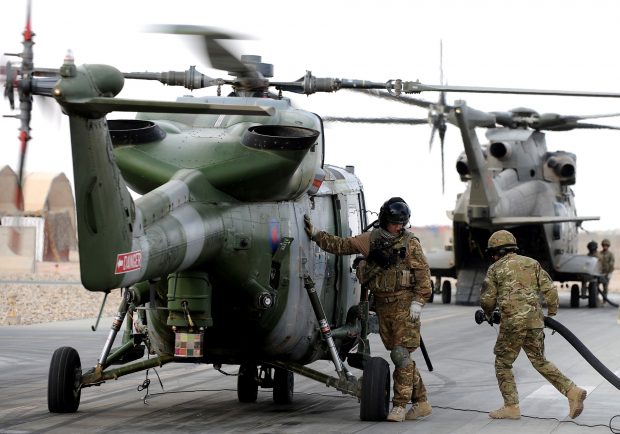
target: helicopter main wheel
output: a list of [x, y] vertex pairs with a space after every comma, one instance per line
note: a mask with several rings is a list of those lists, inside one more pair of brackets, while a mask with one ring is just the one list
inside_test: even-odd
[[237, 390], [238, 400], [243, 403], [251, 403], [256, 402], [258, 394], [258, 370], [256, 365], [250, 364], [241, 364], [239, 370], [237, 380]]
[[594, 280], [595, 281], [591, 281], [588, 285], [588, 306], [589, 308], [593, 308], [597, 307], [598, 289], [598, 281]]
[[279, 404], [289, 404], [293, 402], [294, 386], [294, 377], [293, 372], [279, 368], [274, 368], [273, 398], [274, 403]]
[[441, 288], [442, 300], [443, 304], [450, 304], [451, 300], [452, 289], [451, 282], [448, 280], [444, 280]]
[[81, 392], [81, 361], [78, 353], [74, 348], [68, 347], [60, 347], [54, 352], [51, 360], [48, 378], [48, 410], [53, 413], [71, 413], [76, 412], [80, 404]]
[[570, 307], [573, 308], [578, 308], [579, 306], [580, 294], [580, 288], [578, 284], [574, 284], [571, 286]]
[[389, 412], [390, 392], [391, 381], [389, 364], [382, 357], [371, 357], [367, 362], [363, 371], [361, 397], [360, 402], [360, 419], [364, 421], [381, 421], [385, 420]]

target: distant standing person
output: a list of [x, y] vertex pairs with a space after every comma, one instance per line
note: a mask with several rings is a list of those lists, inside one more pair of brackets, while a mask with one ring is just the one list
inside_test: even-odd
[[[372, 230], [353, 237], [345, 238], [315, 230], [308, 215], [304, 217], [305, 229], [308, 235], [322, 250], [339, 255], [361, 254], [365, 256], [365, 264], [358, 265], [360, 280], [375, 296], [375, 306], [379, 320], [380, 336], [395, 366], [393, 375], [394, 383], [393, 407], [387, 418], [388, 421], [400, 422], [406, 419], [413, 420], [430, 415], [433, 409], [427, 400], [427, 392], [415, 363], [409, 355], [420, 346], [420, 317], [423, 306], [431, 294], [430, 270], [418, 239], [410, 232], [405, 229], [410, 219], [410, 208], [401, 197], [393, 197], [384, 203], [379, 212], [379, 227]], [[406, 406], [410, 399], [414, 403], [407, 413]]]
[[[587, 249], [588, 251], [587, 256], [597, 258], [598, 262], [597, 261], [598, 272], [600, 275], [600, 270], [601, 260], [600, 256], [598, 252], [598, 243], [593, 240], [587, 243]], [[583, 280], [581, 284], [581, 296], [586, 298], [588, 291], [588, 281]]]
[[613, 253], [609, 250], [610, 244], [609, 239], [604, 239], [601, 243], [602, 247], [602, 251], [598, 252], [600, 263], [602, 276], [601, 282], [603, 285], [603, 293], [605, 298], [607, 298], [609, 283], [611, 279], [612, 274], [614, 270], [614, 265], [615, 259]]
[[569, 416], [574, 419], [581, 414], [586, 396], [586, 390], [579, 388], [552, 363], [546, 360], [544, 353], [544, 324], [540, 296], [541, 292], [547, 303], [548, 316], [555, 316], [559, 304], [557, 290], [548, 274], [535, 259], [516, 254], [517, 249], [517, 241], [510, 231], [501, 230], [492, 234], [488, 241], [488, 251], [494, 262], [489, 268], [481, 290], [481, 306], [488, 318], [495, 308], [499, 308], [501, 315], [500, 329], [494, 349], [496, 378], [504, 401], [504, 406], [497, 410], [490, 412], [489, 417], [496, 419], [520, 419], [519, 397], [511, 367], [523, 348], [534, 368], [559, 391], [569, 399]]

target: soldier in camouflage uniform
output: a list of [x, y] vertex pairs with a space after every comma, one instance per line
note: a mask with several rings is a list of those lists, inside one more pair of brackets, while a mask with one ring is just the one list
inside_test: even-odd
[[609, 251], [610, 243], [609, 239], [605, 239], [601, 242], [602, 250], [598, 254], [601, 270], [603, 276], [600, 280], [603, 285], [603, 289], [604, 297], [607, 298], [608, 289], [610, 280], [614, 269], [614, 265], [615, 259], [613, 253]]
[[549, 381], [554, 387], [569, 399], [569, 417], [574, 418], [581, 414], [587, 391], [578, 387], [568, 378], [561, 373], [554, 364], [546, 360], [544, 353], [543, 311], [540, 302], [541, 292], [547, 303], [548, 316], [555, 316], [558, 308], [558, 294], [549, 275], [535, 259], [515, 254], [517, 243], [515, 238], [509, 231], [501, 230], [492, 234], [488, 242], [488, 248], [494, 262], [489, 268], [481, 290], [481, 306], [488, 318], [495, 308], [499, 308], [501, 315], [501, 321], [499, 333], [494, 350], [496, 375], [504, 403], [503, 407], [490, 413], [490, 418], [503, 419], [520, 419], [518, 394], [512, 370], [512, 365], [522, 348], [535, 369]]
[[[586, 247], [588, 251], [587, 256], [593, 257], [597, 259], [598, 271], [600, 273], [601, 258], [597, 250], [598, 248], [598, 243], [593, 240], [589, 242]], [[588, 291], [588, 280], [582, 280], [581, 285], [581, 296], [586, 298]]]
[[[354, 237], [343, 238], [320, 231], [315, 231], [308, 216], [305, 216], [305, 230], [322, 250], [339, 255], [362, 254], [366, 259], [358, 265], [358, 275], [361, 281], [375, 296], [375, 306], [379, 320], [380, 336], [395, 365], [393, 407], [387, 419], [396, 422], [411, 420], [430, 415], [432, 411], [420, 373], [410, 355], [420, 344], [420, 315], [423, 306], [431, 294], [430, 271], [418, 239], [403, 227], [409, 222], [410, 210], [402, 198], [395, 197], [385, 202], [381, 208], [379, 216], [379, 227]], [[411, 398], [413, 405], [407, 413], [405, 407]]]

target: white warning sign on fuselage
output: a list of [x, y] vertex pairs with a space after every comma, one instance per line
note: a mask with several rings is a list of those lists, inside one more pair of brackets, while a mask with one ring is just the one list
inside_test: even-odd
[[123, 274], [132, 271], [140, 269], [141, 267], [142, 251], [134, 251], [132, 252], [118, 254], [117, 257], [115, 270], [115, 274]]

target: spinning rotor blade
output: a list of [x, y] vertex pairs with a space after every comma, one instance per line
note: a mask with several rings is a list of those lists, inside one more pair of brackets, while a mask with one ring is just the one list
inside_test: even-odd
[[190, 25], [155, 25], [147, 28], [149, 32], [194, 36], [199, 36], [198, 40], [202, 41], [202, 52], [207, 54], [210, 63], [215, 69], [232, 72], [239, 76], [247, 76], [255, 73], [254, 69], [250, 68], [229, 51], [222, 46], [217, 40], [226, 39], [232, 40], [237, 39], [251, 39], [244, 36], [231, 34], [222, 30], [211, 27], [196, 26]]
[[21, 66], [17, 69], [8, 61], [2, 73], [4, 82], [4, 96], [9, 99], [11, 109], [14, 109], [15, 93], [17, 93], [19, 98], [19, 114], [13, 115], [8, 115], [5, 117], [13, 117], [20, 120], [19, 136], [20, 146], [18, 169], [18, 182], [15, 200], [17, 210], [23, 210], [23, 193], [22, 189], [24, 178], [24, 172], [27, 149], [30, 138], [30, 124], [32, 108], [32, 78], [34, 69], [33, 60], [33, 53], [32, 46], [34, 45], [33, 38], [34, 34], [31, 27], [31, 2], [28, 0], [27, 7], [26, 23], [23, 33], [23, 38], [22, 42], [23, 48], [21, 53], [17, 54], [6, 54], [10, 56], [16, 56], [21, 58]]

